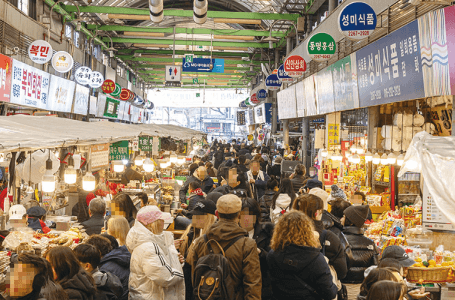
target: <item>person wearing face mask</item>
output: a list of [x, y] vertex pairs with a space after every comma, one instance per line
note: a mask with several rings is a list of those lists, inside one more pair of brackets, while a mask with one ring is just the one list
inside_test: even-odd
[[261, 219], [261, 213], [258, 202], [251, 198], [246, 198], [242, 200], [242, 210], [240, 213], [240, 227], [248, 231], [249, 237], [256, 241], [257, 246], [257, 250], [259, 254], [261, 272], [262, 276], [262, 299], [264, 300], [273, 299], [273, 294], [271, 287], [271, 281], [268, 272], [267, 255], [271, 249], [270, 246], [270, 242], [273, 235], [273, 229], [274, 227], [272, 223], [268, 222], [263, 223]]
[[177, 252], [174, 244], [173, 233], [164, 230], [164, 221], [171, 216], [163, 212], [156, 206], [149, 205], [140, 209], [137, 214], [137, 221], [128, 234], [126, 244], [132, 254], [130, 266], [129, 297], [130, 300], [181, 300], [185, 299], [184, 277], [182, 267], [184, 260], [182, 255]]

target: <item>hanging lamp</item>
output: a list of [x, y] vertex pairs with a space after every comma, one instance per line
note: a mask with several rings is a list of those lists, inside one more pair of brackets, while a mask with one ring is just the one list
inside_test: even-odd
[[381, 157], [379, 157], [381, 156], [377, 153], [376, 152], [372, 159], [373, 164], [378, 165], [380, 162]]
[[123, 172], [125, 167], [122, 161], [120, 160], [116, 160], [112, 161], [112, 163], [114, 172], [121, 173], [119, 172]]
[[50, 193], [54, 192], [55, 191], [56, 181], [55, 183], [55, 178], [52, 171], [52, 161], [50, 157], [50, 150], [48, 150], [49, 152], [49, 157], [46, 161], [46, 169], [42, 182], [42, 188], [43, 192]]
[[138, 155], [137, 157], [136, 155], [134, 162], [136, 166], [142, 166], [144, 161], [144, 158], [142, 156]]
[[148, 157], [144, 160], [143, 167], [144, 171], [148, 173], [152, 172], [154, 169], [154, 164], [150, 158]]
[[69, 155], [68, 160], [68, 167], [65, 171], [64, 176], [64, 182], [67, 184], [75, 184], [77, 180], [77, 171], [78, 170], [74, 169], [74, 160], [72, 156], [73, 155]]
[[368, 150], [365, 154], [365, 161], [368, 162], [372, 161], [373, 157], [373, 154], [369, 151]]
[[93, 176], [91, 172], [87, 172], [82, 181], [83, 190], [88, 191], [92, 191], [95, 189], [96, 185], [95, 177]]

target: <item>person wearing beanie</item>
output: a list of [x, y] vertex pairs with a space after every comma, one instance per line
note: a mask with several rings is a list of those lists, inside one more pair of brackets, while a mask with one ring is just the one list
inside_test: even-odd
[[317, 179], [317, 177], [311, 179], [306, 181], [306, 183], [303, 188], [305, 193], [309, 193], [310, 190], [316, 188], [320, 188], [321, 190], [323, 186], [322, 182]]
[[364, 273], [367, 268], [378, 264], [378, 250], [375, 245], [374, 241], [364, 236], [363, 233], [362, 228], [367, 218], [369, 209], [368, 205], [363, 205], [361, 206], [350, 206], [344, 210], [344, 215], [340, 222], [344, 225], [343, 232], [350, 246], [346, 250], [348, 266], [348, 273], [342, 282], [349, 283], [355, 283], [357, 284], [362, 282], [364, 278]]
[[347, 197], [343, 190], [342, 190], [335, 184], [331, 186], [331, 199], [329, 200], [342, 200], [347, 201]]

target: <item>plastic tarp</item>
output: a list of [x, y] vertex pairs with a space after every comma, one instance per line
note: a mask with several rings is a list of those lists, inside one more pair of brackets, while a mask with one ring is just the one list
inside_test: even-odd
[[421, 132], [415, 135], [405, 157], [404, 163], [398, 175], [401, 176], [407, 172], [420, 172], [430, 193], [432, 196], [437, 207], [455, 226], [455, 137], [445, 137], [433, 136], [425, 132]]
[[129, 140], [141, 136], [168, 137], [180, 140], [187, 140], [193, 138], [201, 139], [205, 134], [198, 131], [173, 125], [143, 124], [132, 124], [116, 123], [107, 121], [93, 122], [85, 122], [62, 118], [17, 115], [15, 116], [4, 116], [0, 117], [0, 152], [7, 152], [23, 150], [49, 148], [76, 145], [86, 145], [104, 143], [111, 143], [122, 140]]

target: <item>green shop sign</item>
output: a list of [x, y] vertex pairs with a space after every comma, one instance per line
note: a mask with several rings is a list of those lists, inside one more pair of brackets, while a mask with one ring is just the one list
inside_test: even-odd
[[335, 54], [336, 50], [336, 45], [335, 41], [332, 36], [326, 33], [317, 33], [310, 38], [308, 42], [308, 53], [312, 60], [319, 62], [323, 62], [328, 60]]
[[129, 159], [129, 141], [120, 141], [110, 145], [109, 152], [109, 158], [111, 161], [114, 160], [118, 160]]
[[[143, 151], [147, 151], [148, 152], [153, 151], [153, 137], [144, 136], [140, 136], [142, 137], [139, 137], [139, 149]], [[161, 139], [157, 137], [156, 137], [158, 140], [158, 151], [160, 151], [161, 147]]]
[[118, 108], [120, 101], [109, 97], [106, 98], [106, 103], [104, 111], [104, 114], [103, 114], [105, 117], [116, 118], [118, 117]]
[[114, 92], [111, 93], [112, 96], [118, 98], [120, 96], [121, 90], [122, 89], [120, 85], [116, 83], [115, 85], [115, 89]]

